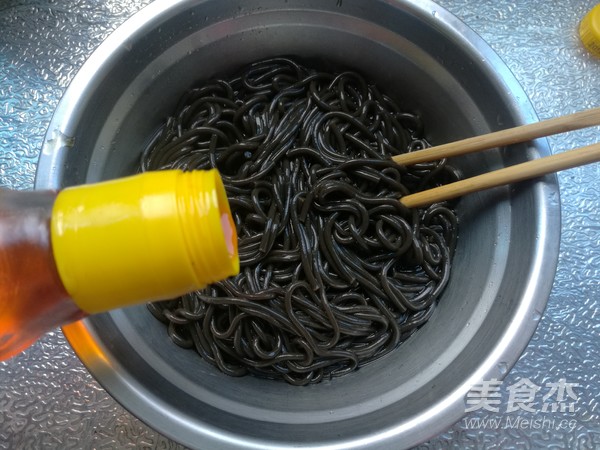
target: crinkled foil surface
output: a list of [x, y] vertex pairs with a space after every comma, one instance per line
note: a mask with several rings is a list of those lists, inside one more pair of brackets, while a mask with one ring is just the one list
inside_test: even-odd
[[[527, 413], [526, 418], [543, 417], [549, 421], [515, 424], [505, 408], [496, 414], [482, 409], [475, 410], [448, 430], [417, 448], [600, 449], [600, 212], [600, 164], [595, 164], [559, 173], [562, 210], [562, 239], [558, 271], [547, 309], [529, 346], [502, 385], [514, 387], [525, 380], [547, 391], [553, 384], [574, 387], [573, 411]], [[51, 116], [70, 80], [96, 47], [121, 23], [147, 4], [150, 0], [1, 0], [0, 5], [0, 187], [27, 189], [32, 187], [41, 144]], [[118, 405], [91, 377], [57, 329], [20, 356], [0, 364], [0, 449], [75, 448], [113, 449], [118, 448], [174, 449], [184, 448], [146, 426]], [[505, 61], [525, 90], [541, 119], [600, 105], [600, 60], [589, 55], [578, 41], [577, 29], [580, 19], [597, 3], [592, 0], [568, 0], [547, 2], [495, 0], [442, 0], [438, 1], [480, 34]], [[599, 126], [549, 138], [554, 153], [600, 141]], [[499, 423], [484, 422], [491, 418], [499, 419]]]

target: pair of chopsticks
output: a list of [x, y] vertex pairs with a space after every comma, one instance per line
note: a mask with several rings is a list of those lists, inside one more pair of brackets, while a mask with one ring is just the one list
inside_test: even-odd
[[[399, 201], [408, 207], [419, 207], [454, 198], [485, 189], [538, 177], [551, 173], [595, 162], [600, 161], [600, 142], [591, 145], [514, 165], [484, 174], [402, 197]], [[509, 145], [551, 135], [593, 126], [600, 125], [600, 107], [585, 111], [495, 132], [425, 149], [399, 155], [392, 157], [395, 162], [402, 165], [411, 165], [470, 153], [482, 150]]]

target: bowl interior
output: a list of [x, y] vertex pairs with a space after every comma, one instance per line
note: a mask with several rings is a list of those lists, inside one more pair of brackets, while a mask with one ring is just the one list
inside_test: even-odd
[[[147, 423], [188, 446], [210, 448], [256, 448], [330, 445], [393, 448], [412, 445], [443, 430], [463, 414], [465, 390], [480, 378], [502, 378], [524, 349], [542, 312], [552, 283], [557, 247], [558, 206], [547, 199], [556, 194], [556, 180], [552, 177], [510, 188], [500, 188], [464, 197], [458, 204], [460, 232], [451, 279], [431, 320], [394, 352], [348, 376], [301, 388], [250, 377], [230, 379], [192, 353], [171, 344], [163, 326], [141, 306], [99, 315], [64, 330], [87, 367], [116, 399]], [[69, 88], [55, 115], [49, 134], [73, 137], [74, 146], [47, 144], [39, 166], [37, 187], [59, 187], [118, 177], [135, 172], [143, 148], [187, 88], [214, 75], [225, 74], [247, 63], [270, 56], [293, 55], [319, 66], [359, 70], [407, 109], [422, 115], [430, 143], [437, 144], [534, 120], [536, 116], [505, 66], [481, 40], [445, 11], [432, 3], [375, 1], [326, 2], [291, 0], [287, 2], [183, 2], [174, 6], [159, 0], [126, 24], [98, 50]], [[468, 176], [549, 153], [544, 140], [512, 147], [509, 151], [497, 150], [455, 159], [453, 163]]]

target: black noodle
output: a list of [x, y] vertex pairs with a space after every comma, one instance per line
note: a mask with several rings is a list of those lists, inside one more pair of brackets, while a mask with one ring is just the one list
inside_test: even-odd
[[429, 319], [448, 280], [457, 233], [457, 217], [447, 205], [437, 204], [425, 209], [407, 209], [398, 200], [401, 196], [457, 179], [457, 172], [443, 161], [403, 168], [390, 160], [392, 155], [428, 146], [423, 137], [423, 124], [418, 116], [401, 110], [394, 101], [356, 72], [328, 73], [309, 69], [287, 58], [275, 58], [250, 65], [232, 78], [214, 80], [188, 92], [141, 157], [142, 171], [179, 168], [184, 170], [218, 168], [223, 176], [239, 237], [240, 275], [178, 299], [149, 305], [151, 313], [168, 325], [168, 334], [177, 345], [194, 350], [225, 373], [236, 377], [249, 373], [301, 385], [348, 373], [391, 351]]

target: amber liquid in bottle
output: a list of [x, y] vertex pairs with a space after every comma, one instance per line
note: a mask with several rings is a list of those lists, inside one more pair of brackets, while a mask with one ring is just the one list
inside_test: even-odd
[[32, 344], [44, 333], [61, 325], [80, 319], [86, 315], [68, 296], [57, 272], [52, 252], [49, 227], [52, 208], [56, 193], [49, 191], [12, 191], [0, 189], [0, 360], [5, 360], [17, 354]]

